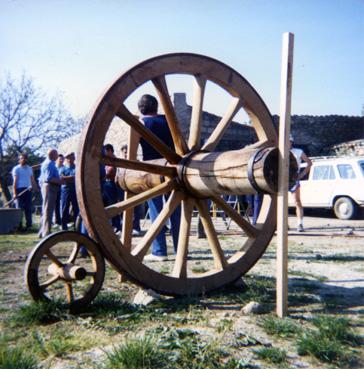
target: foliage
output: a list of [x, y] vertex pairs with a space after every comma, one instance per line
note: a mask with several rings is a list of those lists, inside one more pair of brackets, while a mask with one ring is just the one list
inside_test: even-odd
[[107, 353], [107, 362], [105, 367], [108, 369], [130, 369], [151, 368], [149, 369], [158, 368], [163, 368], [167, 362], [167, 355], [161, 351], [161, 350], [156, 344], [155, 340], [148, 336], [140, 338], [127, 339], [125, 343], [113, 349], [111, 353]]
[[303, 332], [297, 340], [297, 350], [299, 355], [303, 355], [310, 354], [322, 361], [337, 364], [341, 367], [351, 365], [356, 359], [355, 353], [348, 349], [347, 345], [357, 345], [360, 343], [360, 339], [352, 331], [349, 326], [349, 320], [342, 318], [334, 318], [327, 316], [322, 316], [313, 318], [313, 324], [318, 329], [314, 330], [310, 329]]
[[0, 178], [2, 178], [1, 186], [4, 193], [8, 198], [10, 195], [7, 190], [9, 182], [9, 173], [11, 169], [17, 162], [17, 157], [21, 152], [36, 153], [44, 153], [48, 147], [56, 147], [59, 142], [64, 139], [79, 132], [83, 123], [83, 119], [74, 119], [64, 106], [59, 96], [50, 97], [45, 94], [40, 88], [36, 86], [31, 78], [23, 74], [23, 76], [17, 81], [9, 75], [0, 82]]
[[263, 348], [256, 350], [255, 349], [255, 353], [260, 359], [276, 364], [281, 364], [281, 368], [286, 363], [287, 357], [286, 351], [278, 348], [272, 347], [263, 347]]
[[265, 332], [271, 335], [275, 335], [279, 337], [289, 337], [293, 336], [299, 332], [299, 327], [293, 321], [288, 318], [283, 319], [270, 316], [263, 318], [257, 323], [265, 330]]
[[10, 319], [10, 323], [17, 326], [26, 326], [36, 324], [48, 324], [56, 322], [66, 317], [66, 312], [60, 303], [51, 301], [47, 302], [33, 302], [29, 304], [22, 306], [12, 315]]
[[4, 347], [6, 346], [0, 346], [0, 369], [33, 369], [37, 368], [35, 360], [32, 356], [28, 355], [23, 352], [22, 348], [18, 347], [14, 348]]

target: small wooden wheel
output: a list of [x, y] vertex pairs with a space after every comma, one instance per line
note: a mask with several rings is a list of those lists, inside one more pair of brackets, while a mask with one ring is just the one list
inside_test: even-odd
[[48, 236], [37, 244], [28, 257], [25, 267], [25, 283], [31, 295], [35, 301], [43, 300], [48, 301], [66, 302], [71, 311], [77, 311], [85, 307], [94, 299], [101, 288], [104, 279], [105, 269], [105, 263], [97, 244], [90, 238], [77, 232], [71, 231], [61, 231]]
[[[164, 294], [177, 295], [198, 294], [218, 288], [236, 280], [250, 269], [260, 258], [270, 241], [275, 229], [276, 200], [274, 194], [265, 194], [257, 226], [253, 226], [216, 193], [203, 194], [194, 190], [193, 185], [184, 183], [185, 168], [194, 153], [201, 156], [201, 163], [210, 153], [212, 154], [235, 115], [241, 107], [247, 112], [257, 135], [258, 140], [249, 150], [258, 150], [277, 146], [277, 136], [270, 113], [261, 98], [250, 84], [232, 68], [218, 61], [202, 55], [179, 53], [159, 56], [140, 63], [119, 77], [101, 99], [83, 133], [78, 158], [77, 191], [81, 213], [89, 233], [99, 242], [105, 256], [115, 269], [140, 285]], [[105, 208], [102, 201], [99, 169], [100, 163], [164, 176], [161, 183], [119, 203]], [[169, 164], [165, 165], [118, 158], [112, 159], [103, 157], [101, 153], [107, 132], [114, 117], [119, 117], [158, 151]], [[154, 85], [168, 122], [175, 146], [175, 152], [169, 148], [140, 122], [128, 109], [125, 104], [126, 99], [138, 88], [150, 80]], [[174, 210], [180, 203], [182, 211], [177, 255], [170, 270], [159, 270], [143, 259], [151, 244]], [[168, 90], [166, 76], [175, 74], [189, 75], [194, 78], [194, 95], [189, 138], [185, 142]], [[212, 82], [231, 96], [231, 105], [205, 143], [201, 145], [201, 118], [206, 82]], [[135, 245], [129, 242], [132, 230], [128, 215], [134, 207], [156, 196], [171, 193], [165, 207], [143, 237]], [[193, 251], [190, 239], [191, 221], [194, 209], [198, 210], [208, 241], [205, 252], [212, 261], [210, 268], [198, 274], [190, 270], [188, 264]], [[208, 208], [208, 200], [212, 201], [237, 223], [241, 235], [239, 247], [232, 250], [221, 246], [221, 237], [216, 230]], [[126, 224], [121, 239], [115, 234], [110, 223], [112, 217], [123, 212]], [[237, 157], [240, 153], [226, 152], [227, 156]], [[248, 194], [255, 191], [248, 182]], [[219, 190], [224, 188], [224, 184], [216, 185]], [[209, 189], [210, 183], [202, 183]], [[231, 189], [227, 192], [233, 194], [235, 190]], [[238, 194], [243, 194], [245, 190], [240, 190]], [[195, 173], [199, 170], [196, 164]]]

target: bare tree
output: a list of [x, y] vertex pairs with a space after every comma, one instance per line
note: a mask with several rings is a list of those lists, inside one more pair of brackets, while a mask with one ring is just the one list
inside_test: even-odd
[[1, 189], [8, 201], [11, 197], [8, 189], [9, 179], [9, 173], [12, 167], [16, 162], [17, 155], [26, 149], [32, 153], [38, 153], [42, 154], [49, 147], [56, 147], [60, 141], [80, 131], [83, 121], [80, 119], [74, 119], [71, 115], [65, 108], [60, 98], [56, 96], [52, 97], [47, 96], [40, 88], [36, 86], [31, 78], [24, 75], [18, 80], [13, 79], [9, 74], [3, 81], [0, 81], [0, 183]]

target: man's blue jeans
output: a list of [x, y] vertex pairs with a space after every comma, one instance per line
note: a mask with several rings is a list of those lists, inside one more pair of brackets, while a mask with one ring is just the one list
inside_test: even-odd
[[[154, 240], [152, 244], [152, 254], [159, 256], [167, 256], [167, 249], [166, 238], [165, 234], [166, 228], [164, 225], [162, 229]], [[170, 217], [172, 240], [173, 238], [174, 252], [177, 252], [178, 239], [180, 223], [181, 209], [179, 205]], [[149, 214], [152, 222], [154, 222], [162, 210], [163, 206], [163, 196], [159, 196], [147, 201], [150, 210]]]
[[68, 227], [70, 208], [70, 204], [72, 204], [73, 211], [75, 220], [77, 218], [79, 211], [79, 209], [77, 201], [75, 188], [73, 187], [62, 186], [61, 191], [61, 211], [62, 229], [67, 231]]
[[21, 192], [25, 191], [22, 195], [19, 196], [15, 202], [17, 208], [21, 208], [24, 212], [26, 220], [26, 227], [29, 228], [32, 226], [32, 193], [30, 190], [24, 191], [28, 188], [24, 187], [20, 187], [22, 188], [17, 188], [17, 193], [21, 193]]

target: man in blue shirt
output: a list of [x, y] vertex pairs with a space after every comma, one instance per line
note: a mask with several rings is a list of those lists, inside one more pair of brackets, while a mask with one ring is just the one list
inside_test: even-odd
[[42, 212], [41, 227], [39, 231], [39, 238], [45, 237], [51, 233], [52, 219], [55, 207], [58, 191], [59, 193], [59, 188], [62, 183], [55, 162], [58, 156], [57, 150], [53, 149], [49, 149], [47, 153], [47, 158], [42, 162], [40, 174], [38, 181], [41, 188], [42, 198]]
[[[172, 137], [165, 116], [157, 114], [158, 108], [158, 101], [154, 96], [146, 94], [141, 97], [138, 103], [138, 107], [142, 115], [141, 118], [147, 128], [149, 129], [167, 145], [173, 150], [175, 149]], [[165, 232], [167, 228], [163, 227], [161, 231], [152, 243], [152, 253], [145, 256], [144, 260], [155, 261], [162, 261], [167, 260], [167, 249]], [[171, 231], [175, 253], [177, 249], [180, 220], [180, 207], [179, 205], [170, 218], [171, 226]], [[153, 223], [163, 208], [163, 196], [159, 196], [152, 199], [148, 200], [148, 204], [150, 211], [150, 216]], [[140, 141], [143, 153], [143, 160], [148, 160], [162, 158], [161, 154], [157, 151], [147, 142], [142, 138]]]
[[63, 181], [61, 188], [61, 214], [62, 230], [68, 230], [68, 225], [70, 213], [70, 206], [72, 203], [73, 214], [75, 220], [77, 218], [79, 211], [76, 194], [75, 183], [75, 175], [76, 171], [75, 162], [75, 154], [72, 152], [65, 156], [66, 163], [59, 171], [60, 176]]
[[26, 163], [28, 157], [26, 153], [19, 155], [19, 164], [13, 168], [12, 172], [13, 180], [13, 198], [15, 199], [16, 207], [21, 208], [24, 212], [26, 220], [26, 230], [32, 226], [32, 189], [36, 190], [37, 188], [33, 175], [33, 171], [31, 167]]

